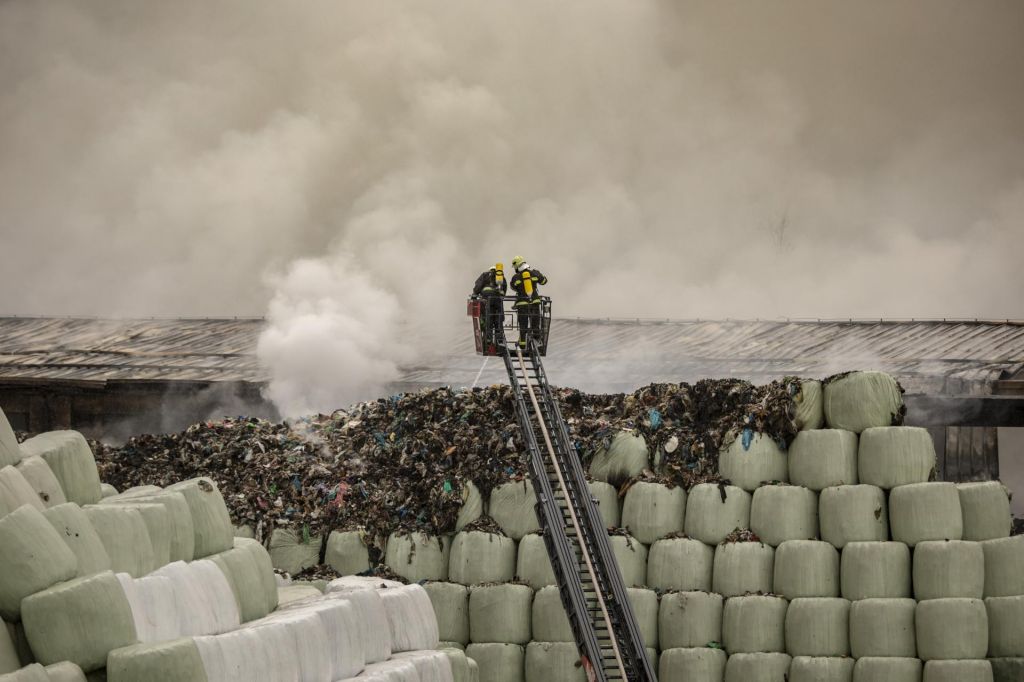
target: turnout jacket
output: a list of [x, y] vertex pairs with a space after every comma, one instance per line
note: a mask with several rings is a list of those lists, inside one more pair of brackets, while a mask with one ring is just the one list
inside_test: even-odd
[[515, 274], [512, 279], [510, 284], [516, 296], [515, 307], [536, 303], [540, 301], [539, 285], [547, 285], [547, 278], [538, 270], [527, 265]]
[[486, 270], [477, 279], [474, 286], [472, 294], [475, 296], [488, 296], [497, 295], [504, 296], [507, 291], [507, 282], [503, 277], [498, 283], [496, 280], [496, 272], [493, 270]]

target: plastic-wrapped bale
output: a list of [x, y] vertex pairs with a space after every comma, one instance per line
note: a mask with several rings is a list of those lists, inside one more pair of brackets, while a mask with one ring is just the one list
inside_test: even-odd
[[1015, 658], [989, 658], [992, 668], [994, 682], [1019, 682], [1024, 679], [1024, 658], [1019, 657]]
[[933, 660], [924, 663], [922, 682], [993, 682], [994, 678], [992, 667], [989, 661], [983, 660]]
[[385, 562], [390, 569], [410, 582], [418, 582], [424, 580], [444, 581], [448, 579], [448, 570], [450, 559], [451, 539], [447, 536], [436, 536], [418, 532], [406, 534], [392, 533], [388, 538], [385, 555]]
[[865, 430], [860, 437], [858, 452], [858, 471], [860, 482], [888, 490], [900, 486], [927, 482], [934, 471], [936, 459], [933, 439], [926, 429], [915, 427], [879, 427]]
[[135, 579], [124, 573], [116, 574], [131, 608], [137, 640], [142, 643], [152, 643], [180, 638], [178, 606], [175, 593], [174, 584], [169, 578], [157, 576]]
[[457, 647], [445, 647], [442, 642], [440, 649], [448, 658], [452, 674], [452, 682], [474, 682], [474, 675], [470, 665], [470, 659], [465, 656], [464, 649], [461, 645]]
[[659, 604], [658, 594], [653, 590], [641, 588], [627, 588], [627, 592], [638, 629], [645, 645], [649, 647], [656, 647], [659, 641], [658, 634]]
[[352, 575], [364, 572], [369, 570], [370, 564], [368, 548], [363, 541], [362, 534], [358, 531], [332, 531], [328, 537], [325, 554], [325, 563], [341, 575]]
[[268, 624], [259, 628], [246, 628], [214, 636], [196, 637], [194, 641], [197, 647], [209, 680], [252, 680], [256, 682], [270, 682], [274, 680], [299, 680], [301, 671], [298, 654], [295, 650], [285, 624]]
[[278, 607], [276, 581], [271, 560], [268, 552], [261, 543], [251, 539], [241, 538], [234, 538], [234, 548], [247, 550], [251, 555], [261, 579], [261, 590], [266, 600], [268, 613]]
[[136, 644], [112, 650], [107, 658], [107, 682], [137, 682], [141, 680], [150, 680], [162, 682], [204, 682], [208, 679], [196, 643], [190, 638], [182, 638], [169, 641], [146, 644]]
[[759, 542], [725, 542], [716, 547], [713, 566], [713, 591], [726, 597], [741, 596], [747, 593], [761, 592], [766, 593], [771, 592], [773, 584], [774, 557], [775, 551], [772, 547]]
[[821, 539], [842, 550], [848, 543], [855, 542], [885, 541], [889, 539], [888, 506], [884, 491], [876, 486], [862, 484], [860, 485], [831, 487], [822, 490], [819, 496], [819, 518]]
[[[398, 588], [388, 588], [379, 591], [387, 614], [391, 634], [392, 652], [410, 651], [436, 648], [439, 640], [438, 624], [430, 598], [421, 585], [408, 585]], [[503, 613], [499, 611], [491, 613], [492, 619], [495, 613]]]
[[857, 449], [857, 435], [849, 431], [834, 429], [822, 429], [811, 431], [801, 431], [791, 443], [788, 453], [789, 479], [791, 483], [817, 491], [829, 487], [858, 484]]
[[656, 541], [650, 548], [648, 555], [646, 584], [651, 588], [663, 591], [677, 590], [682, 591], [699, 590], [710, 591], [712, 584], [712, 574], [714, 558], [714, 549], [700, 541], [686, 538], [670, 538]]
[[722, 632], [723, 596], [707, 592], [674, 592], [663, 595], [660, 603], [658, 631], [659, 635], [659, 648], [663, 651], [680, 648], [685, 649], [706, 647], [715, 642], [721, 642]]
[[841, 554], [840, 569], [841, 595], [851, 601], [876, 598], [905, 598], [911, 596], [911, 564], [909, 548], [905, 544], [897, 542], [855, 542], [847, 545]]
[[462, 487], [462, 504], [456, 517], [455, 532], [461, 531], [467, 525], [478, 519], [483, 515], [484, 509], [484, 500], [477, 486], [471, 481], [466, 481]]
[[23, 505], [27, 505], [39, 511], [45, 510], [45, 506], [36, 492], [21, 472], [15, 466], [8, 466], [0, 469], [0, 517], [14, 511]]
[[106, 483], [101, 483], [101, 500], [118, 495], [119, 493], [118, 489], [114, 486], [110, 484]]
[[838, 598], [800, 598], [790, 601], [785, 620], [785, 638], [787, 651], [791, 656], [814, 657], [840, 657], [849, 655], [849, 621], [850, 601]]
[[413, 664], [419, 676], [419, 682], [453, 682], [453, 672], [449, 658], [445, 653], [438, 651], [414, 651], [396, 654], [392, 660], [408, 662]]
[[975, 542], [953, 541], [926, 541], [918, 544], [913, 554], [913, 578], [914, 596], [919, 601], [957, 597], [981, 599], [984, 593], [984, 555], [981, 545]]
[[67, 502], [65, 495], [56, 477], [45, 460], [38, 456], [25, 457], [16, 467], [30, 485], [45, 508], [49, 508]]
[[38, 664], [31, 664], [21, 669], [5, 675], [0, 675], [0, 682], [49, 682], [49, 678], [44, 667]]
[[588, 487], [592, 496], [598, 503], [600, 513], [605, 527], [619, 527], [621, 520], [620, 507], [618, 493], [617, 489], [609, 483], [602, 481], [589, 481]]
[[1024, 596], [996, 597], [986, 599], [985, 604], [988, 618], [989, 640], [988, 657], [1024, 657]]
[[851, 653], [854, 658], [871, 657], [894, 657], [917, 658], [915, 626], [915, 614], [916, 602], [912, 599], [865, 599], [851, 603], [849, 624]]
[[805, 487], [770, 485], [759, 488], [754, 492], [751, 504], [751, 529], [765, 543], [776, 546], [788, 540], [799, 540], [816, 539], [818, 535], [818, 495]]
[[956, 486], [951, 483], [934, 482], [905, 485], [893, 489], [889, 496], [889, 512], [893, 540], [903, 542], [913, 548], [918, 542], [932, 540], [960, 540], [962, 536], [962, 515]]
[[49, 682], [86, 682], [86, 676], [78, 666], [70, 662], [65, 661], [45, 667], [46, 674]]
[[429, 582], [423, 585], [432, 603], [438, 626], [439, 637], [441, 641], [455, 642], [463, 646], [469, 642], [469, 592], [466, 586], [459, 584], [444, 582]]
[[497, 486], [491, 492], [488, 509], [489, 514], [508, 536], [517, 541], [527, 534], [535, 531], [540, 528], [536, 515], [535, 506], [537, 500], [533, 489], [528, 480], [514, 481]]
[[524, 667], [525, 647], [515, 644], [491, 643], [474, 643], [466, 647], [466, 655], [477, 663], [479, 670], [479, 678], [481, 682], [524, 682], [525, 678]]
[[344, 576], [328, 582], [325, 592], [346, 592], [353, 589], [363, 589], [367, 588], [378, 589], [393, 587], [400, 587], [404, 585], [402, 581], [396, 580], [392, 580], [374, 576]]
[[39, 510], [25, 504], [0, 520], [0, 573], [0, 616], [9, 621], [18, 620], [23, 598], [50, 587], [59, 582], [73, 578], [77, 572], [77, 561], [75, 556]]
[[686, 492], [680, 487], [669, 487], [663, 484], [640, 481], [630, 486], [624, 500], [621, 518], [622, 526], [628, 528], [632, 535], [645, 544], [650, 544], [663, 537], [683, 531], [686, 500]]
[[465, 585], [495, 582], [508, 582], [514, 578], [516, 567], [516, 542], [510, 538], [499, 534], [480, 531], [463, 531], [456, 534], [451, 545], [448, 576], [451, 581]]
[[777, 481], [788, 482], [788, 464], [786, 455], [774, 440], [764, 434], [756, 433], [748, 441], [741, 435], [736, 435], [732, 442], [719, 453], [719, 472], [722, 478], [747, 491], [753, 492], [765, 482]]
[[233, 531], [234, 537], [238, 538], [255, 539], [255, 530], [253, 526], [248, 524], [245, 524], [240, 526], [233, 526]]
[[507, 643], [524, 644], [531, 640], [531, 623], [533, 590], [526, 585], [510, 584], [487, 586], [477, 586], [471, 589], [469, 600], [470, 639], [473, 643]]
[[1020, 570], [1024, 563], [1024, 534], [1012, 537], [990, 540], [981, 543], [984, 554], [985, 574], [984, 597], [1020, 596], [1024, 594], [1024, 570]]
[[268, 582], [262, 574], [263, 567], [258, 563], [252, 550], [247, 545], [239, 545], [232, 549], [207, 558], [219, 567], [230, 585], [239, 609], [241, 623], [249, 622], [263, 617], [270, 613], [276, 605], [276, 587], [273, 598], [269, 595]]
[[166, 490], [183, 494], [191, 512], [194, 530], [194, 559], [200, 559], [210, 555], [231, 549], [233, 545], [233, 528], [230, 517], [222, 496], [215, 483], [210, 478], [200, 477], [181, 482], [168, 487]]
[[316, 587], [307, 583], [294, 583], [287, 585], [279, 586], [277, 589], [279, 606], [284, 606], [292, 603], [306, 600], [320, 596], [323, 593]]
[[329, 597], [319, 597], [308, 601], [290, 605], [271, 615], [270, 618], [292, 612], [314, 614], [319, 618], [329, 644], [330, 658], [332, 669], [331, 680], [356, 675], [366, 665], [366, 640], [376, 637], [382, 632], [390, 651], [390, 631], [383, 613], [379, 614], [379, 630], [375, 630], [369, 621], [360, 617], [358, 608], [351, 600]]
[[293, 651], [298, 667], [298, 680], [336, 680], [342, 675], [336, 675], [334, 669], [334, 659], [331, 649], [338, 645], [329, 640], [327, 631], [317, 613], [300, 609], [279, 611], [265, 618], [246, 624], [243, 629], [268, 630], [272, 640], [280, 642], [283, 650], [276, 651], [281, 656]]
[[864, 657], [856, 660], [853, 675], [853, 682], [921, 682], [923, 662], [919, 659], [915, 658], [885, 657]]
[[795, 656], [791, 663], [788, 680], [792, 682], [851, 682], [855, 663], [852, 658], [832, 657], [819, 657]]
[[702, 648], [681, 648], [663, 649], [660, 656], [658, 672], [659, 679], [666, 680], [685, 680], [689, 682], [721, 682], [725, 672], [727, 656], [722, 649], [704, 647]]
[[319, 562], [322, 537], [317, 535], [309, 535], [302, 532], [284, 528], [275, 528], [272, 533], [270, 539], [269, 552], [274, 568], [284, 571], [290, 574], [296, 574], [304, 569], [316, 566]]
[[715, 546], [720, 543], [735, 529], [749, 529], [751, 494], [738, 486], [702, 483], [695, 486], [689, 491], [684, 522], [684, 528], [686, 535], [709, 545]]
[[523, 537], [518, 546], [516, 574], [520, 580], [534, 589], [538, 589], [547, 585], [555, 585], [555, 579], [543, 536], [539, 534], [533, 533]]
[[778, 653], [745, 653], [730, 655], [726, 664], [724, 682], [787, 682], [792, 658], [788, 654]]
[[793, 395], [793, 400], [796, 408], [794, 418], [795, 424], [800, 431], [821, 429], [824, 424], [823, 389], [821, 381], [816, 380], [800, 380], [798, 389]]
[[438, 647], [440, 650], [449, 649], [456, 649], [462, 651], [464, 651], [467, 645], [456, 641], [452, 641], [440, 640]]
[[[188, 502], [182, 493], [159, 490], [150, 494], [144, 494], [140, 491], [104, 499], [100, 504], [160, 504], [167, 510], [169, 527], [169, 550], [168, 561], [192, 561], [195, 556], [195, 528]], [[147, 523], [151, 533], [151, 541], [153, 532], [151, 525]]]
[[70, 660], [87, 673], [105, 667], [109, 651], [135, 643], [137, 639], [131, 608], [121, 584], [112, 572], [106, 572], [65, 582], [27, 597], [22, 602], [22, 619], [30, 646], [38, 661], [46, 665]]
[[535, 593], [532, 605], [532, 638], [537, 641], [548, 642], [576, 642], [562, 603], [558, 589], [555, 585], [542, 588]]
[[141, 577], [159, 568], [157, 563], [147, 527], [141, 511], [136, 508], [117, 505], [91, 505], [82, 509], [102, 542], [110, 559], [112, 570], [129, 574], [133, 577]]
[[0, 675], [9, 673], [19, 669], [22, 665], [20, 659], [15, 643], [8, 628], [5, 623], [0, 622]]
[[0, 408], [0, 468], [10, 465], [15, 465], [21, 459], [22, 455], [17, 439], [9, 422]]
[[785, 651], [785, 622], [788, 603], [785, 599], [772, 596], [751, 595], [740, 597], [732, 597], [726, 600], [723, 610], [722, 631], [722, 643], [726, 651], [731, 654], [740, 653], [765, 653]]
[[587, 678], [584, 670], [580, 663], [580, 657], [574, 642], [556, 641], [533, 641], [527, 645], [525, 653], [525, 681], [530, 682], [585, 682]]
[[413, 662], [399, 659], [394, 659], [368, 665], [358, 676], [340, 682], [422, 682], [420, 672], [416, 667]]
[[150, 539], [154, 559], [153, 570], [170, 562], [170, 549], [173, 532], [170, 513], [163, 504], [136, 502], [127, 502], [122, 505], [138, 510], [142, 516]]
[[41, 434], [25, 441], [21, 445], [22, 457], [39, 456], [45, 460], [58, 480], [67, 500], [83, 506], [97, 503], [102, 497], [101, 484], [93, 455], [84, 437], [76, 431], [54, 431]]
[[[352, 605], [355, 610], [360, 626], [357, 632], [360, 639], [360, 647], [367, 663], [374, 663], [386, 660], [392, 655], [391, 631], [383, 601], [378, 590], [368, 587], [335, 587], [335, 591], [329, 591], [314, 603], [324, 603], [334, 600], [341, 600]], [[300, 603], [287, 608], [302, 608], [304, 604]]]
[[614, 535], [609, 538], [609, 543], [621, 572], [625, 587], [644, 587], [646, 578], [648, 552], [647, 547], [631, 536]]
[[1011, 519], [1009, 495], [1005, 486], [997, 481], [959, 483], [957, 486], [963, 519], [963, 540], [980, 541], [1009, 537], [1011, 528]]
[[22, 622], [12, 622], [0, 621], [8, 632], [10, 640], [13, 645], [21, 666], [37, 661], [31, 651]]
[[803, 540], [789, 540], [776, 547], [773, 586], [773, 592], [790, 599], [809, 597], [838, 597], [840, 593], [840, 553], [828, 542]]
[[619, 431], [612, 436], [608, 444], [597, 449], [590, 463], [589, 472], [594, 479], [610, 483], [617, 487], [650, 467], [648, 448], [643, 436], [636, 432], [628, 431]]
[[823, 406], [826, 423], [832, 428], [849, 430], [859, 434], [867, 428], [887, 426], [901, 421], [904, 406], [900, 387], [893, 377], [883, 372], [871, 371], [859, 371], [844, 375], [826, 383], [823, 392]]
[[988, 620], [984, 602], [979, 599], [952, 598], [948, 599], [935, 599], [918, 603], [915, 617], [918, 657], [926, 661], [934, 659], [980, 659], [987, 655], [989, 635]]
[[77, 561], [76, 577], [82, 577], [111, 569], [111, 561], [102, 541], [83, 510], [77, 504], [67, 503], [44, 510], [43, 515], [75, 556]]
[[179, 619], [178, 628], [182, 636], [209, 635], [235, 630], [240, 624], [240, 616], [237, 603], [230, 584], [222, 571], [214, 562], [207, 560], [197, 560], [190, 563], [174, 562], [157, 570], [153, 575], [169, 578], [173, 582]]

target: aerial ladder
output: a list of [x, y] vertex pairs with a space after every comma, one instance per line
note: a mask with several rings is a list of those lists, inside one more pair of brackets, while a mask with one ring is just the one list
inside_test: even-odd
[[540, 358], [546, 354], [551, 315], [551, 300], [545, 296], [535, 307], [537, 320], [524, 346], [519, 344], [512, 298], [492, 299], [471, 298], [467, 313], [472, 317], [477, 354], [502, 357], [505, 365], [528, 458], [528, 466], [537, 499], [536, 512], [562, 601], [588, 681], [619, 681], [656, 682], [657, 678], [646, 652], [620, 571], [614, 557], [598, 505], [591, 492], [556, 399], [550, 387]]

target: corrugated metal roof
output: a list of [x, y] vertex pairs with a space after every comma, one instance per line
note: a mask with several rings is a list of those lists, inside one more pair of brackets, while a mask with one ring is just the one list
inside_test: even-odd
[[[680, 321], [557, 319], [552, 324], [548, 371], [552, 382], [595, 390], [623, 390], [654, 381], [674, 381], [731, 376], [763, 381], [787, 375], [823, 376], [848, 369], [872, 367], [896, 373], [911, 392], [982, 393], [995, 380], [1024, 371], [1024, 321], [887, 321], [843, 320], [821, 321]], [[0, 380], [133, 381], [266, 381], [267, 374], [255, 357], [256, 341], [265, 323], [260, 319], [101, 319], [0, 317]], [[405, 370], [401, 387], [504, 382], [502, 363], [492, 358], [485, 367], [473, 351], [469, 320], [452, 330], [453, 339], [444, 352]]]

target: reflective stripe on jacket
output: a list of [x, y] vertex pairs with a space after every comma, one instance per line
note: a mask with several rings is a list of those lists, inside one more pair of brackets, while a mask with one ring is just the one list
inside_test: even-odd
[[516, 295], [517, 299], [515, 303], [516, 307], [536, 303], [540, 301], [539, 285], [547, 285], [547, 279], [539, 270], [529, 267], [525, 267], [515, 274], [511, 281], [511, 286]]

